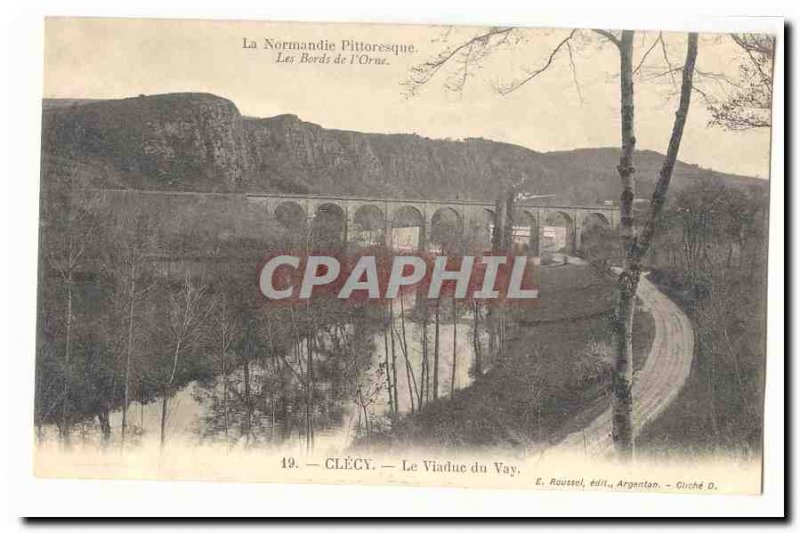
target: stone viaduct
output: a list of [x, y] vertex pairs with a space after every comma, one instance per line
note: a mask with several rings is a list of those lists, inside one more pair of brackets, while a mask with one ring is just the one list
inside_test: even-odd
[[[166, 229], [178, 230], [187, 224], [202, 225], [231, 234], [246, 234], [242, 213], [257, 214], [258, 218], [275, 220], [290, 231], [300, 231], [315, 228], [346, 242], [365, 244], [384, 244], [392, 248], [401, 248], [410, 244], [392, 241], [403, 236], [392, 230], [416, 227], [416, 242], [409, 245], [418, 249], [427, 249], [429, 245], [462, 239], [473, 243], [488, 244], [494, 219], [494, 203], [464, 200], [430, 200], [362, 197], [339, 195], [318, 195], [134, 190], [130, 189], [99, 189], [100, 193], [110, 202], [123, 202], [133, 199], [144, 200]], [[563, 245], [568, 253], [581, 249], [581, 232], [590, 224], [602, 224], [615, 229], [619, 223], [619, 209], [615, 206], [570, 206], [540, 205], [524, 201], [519, 203], [513, 217], [517, 244], [523, 240], [531, 255], [538, 256], [547, 240], [547, 228], [563, 228]], [[195, 218], [180, 216], [191, 205]]]
[[[392, 247], [393, 228], [418, 226], [419, 230], [419, 247], [424, 248], [428, 239], [434, 235], [436, 226], [447, 225], [461, 236], [488, 240], [490, 226], [493, 221], [495, 207], [493, 203], [463, 200], [425, 200], [314, 195], [264, 194], [245, 194], [247, 204], [255, 204], [286, 226], [291, 227], [304, 221], [308, 223], [321, 216], [341, 224], [345, 242], [352, 238], [354, 233], [369, 231], [381, 232], [386, 246]], [[514, 227], [529, 227], [530, 248], [534, 255], [538, 255], [544, 228], [548, 226], [561, 226], [565, 228], [567, 252], [573, 252], [581, 248], [581, 230], [590, 223], [600, 223], [616, 229], [619, 222], [619, 209], [615, 206], [544, 206], [526, 202], [520, 202], [514, 215]]]

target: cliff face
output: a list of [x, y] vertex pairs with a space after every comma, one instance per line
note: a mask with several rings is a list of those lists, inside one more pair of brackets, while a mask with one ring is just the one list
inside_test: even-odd
[[43, 151], [89, 163], [93, 162], [114, 168], [125, 176], [125, 185], [136, 188], [218, 190], [234, 190], [239, 187], [244, 176], [245, 165], [242, 156], [242, 130], [240, 116], [234, 104], [217, 96], [202, 94], [172, 94], [160, 96], [139, 97], [49, 108], [45, 110], [43, 122]]
[[[615, 171], [618, 149], [593, 149], [543, 154], [522, 147], [480, 139], [460, 141], [434, 140], [407, 134], [372, 134], [326, 129], [288, 114], [264, 119], [242, 117], [232, 102], [210, 94], [182, 93], [102, 101], [45, 103], [43, 126], [43, 153], [113, 170], [106, 186], [174, 190], [345, 194], [394, 197], [493, 200], [506, 183], [526, 181], [525, 189], [536, 194], [555, 195], [549, 202], [591, 204], [617, 198], [619, 185]], [[636, 157], [641, 196], [651, 193], [662, 157], [654, 152], [639, 152]], [[676, 188], [697, 179], [723, 175], [680, 163], [675, 170]]]
[[517, 180], [524, 176], [532, 176], [542, 183], [541, 155], [519, 147], [477, 140], [462, 142], [429, 139], [414, 135], [366, 134], [352, 131], [330, 130], [302, 121], [290, 114], [267, 119], [244, 119], [246, 157], [249, 167], [249, 190], [307, 193], [354, 194], [417, 198], [494, 198], [501, 182]]

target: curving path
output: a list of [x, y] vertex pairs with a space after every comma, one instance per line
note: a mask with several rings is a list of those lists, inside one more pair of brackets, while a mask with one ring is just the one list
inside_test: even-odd
[[[655, 331], [653, 342], [644, 367], [634, 376], [633, 396], [634, 400], [633, 413], [634, 435], [638, 434], [647, 422], [658, 416], [675, 398], [683, 386], [690, 372], [694, 347], [694, 334], [690, 321], [677, 305], [642, 276], [637, 292], [644, 308], [649, 309], [654, 319]], [[570, 434], [554, 448], [561, 450], [583, 448], [587, 455], [605, 455], [613, 450], [611, 434], [612, 422], [610, 407], [582, 430]]]

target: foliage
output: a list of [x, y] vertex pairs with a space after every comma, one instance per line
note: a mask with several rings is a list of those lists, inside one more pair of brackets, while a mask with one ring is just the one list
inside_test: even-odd
[[759, 453], [761, 449], [765, 359], [766, 309], [766, 203], [760, 195], [742, 193], [720, 185], [714, 186], [700, 184], [677, 197], [668, 211], [666, 235], [677, 237], [677, 243], [662, 242], [651, 262], [657, 266], [650, 278], [686, 309], [695, 329], [695, 363], [686, 386], [665, 413], [645, 430], [639, 439], [640, 447], [647, 453], [712, 453], [722, 450], [745, 455]]

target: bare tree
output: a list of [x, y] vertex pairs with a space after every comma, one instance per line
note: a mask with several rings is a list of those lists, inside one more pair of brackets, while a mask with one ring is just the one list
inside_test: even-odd
[[421, 309], [421, 322], [422, 327], [420, 332], [421, 338], [421, 348], [420, 385], [418, 403], [420, 410], [430, 398], [430, 364], [429, 349], [428, 334], [429, 312], [427, 303], [423, 301], [416, 309]]
[[[624, 261], [618, 279], [613, 325], [615, 360], [613, 376], [613, 439], [616, 450], [621, 457], [632, 457], [634, 449], [633, 436], [632, 403], [633, 366], [632, 361], [632, 333], [636, 291], [641, 273], [642, 261], [652, 242], [666, 197], [681, 141], [691, 98], [697, 51], [698, 35], [689, 33], [684, 64], [678, 68], [669, 67], [670, 76], [679, 70], [682, 76], [679, 101], [667, 150], [651, 201], [649, 215], [641, 232], [634, 226], [635, 172], [633, 160], [635, 150], [633, 31], [618, 32], [597, 29], [591, 31], [615, 47], [619, 54], [621, 156], [617, 170], [621, 181], [619, 234], [624, 253]], [[495, 51], [505, 49], [525, 39], [525, 30], [513, 28], [491, 28], [460, 44], [448, 47], [428, 61], [412, 69], [410, 77], [404, 85], [408, 94], [414, 94], [427, 83], [449, 62], [459, 65], [448, 79], [448, 88], [460, 91], [476, 64]], [[522, 77], [498, 86], [498, 93], [505, 94], [518, 90], [550, 69], [559, 54], [564, 54], [568, 57], [574, 81], [576, 77], [571, 43], [582, 31], [571, 30], [553, 46], [542, 65], [526, 72]], [[494, 244], [502, 238], [498, 227], [503, 221], [496, 221]], [[652, 43], [641, 59], [640, 65], [656, 45]]]
[[438, 398], [439, 386], [439, 374], [440, 330], [440, 297], [435, 300], [434, 319], [435, 324], [434, 331], [434, 346], [433, 379], [433, 391], [432, 396], [434, 400]]
[[121, 446], [125, 445], [128, 427], [128, 412], [131, 398], [136, 330], [136, 306], [144, 299], [154, 286], [148, 263], [148, 253], [152, 252], [154, 236], [152, 221], [136, 202], [133, 196], [128, 196], [124, 205], [106, 205], [108, 238], [104, 244], [105, 269], [113, 280], [113, 287], [117, 330], [111, 333], [118, 341], [118, 351], [121, 355], [121, 371], [123, 375], [123, 393], [121, 431]]
[[625, 254], [623, 268], [618, 280], [618, 291], [613, 323], [614, 340], [616, 356], [613, 377], [613, 440], [618, 451], [625, 456], [632, 456], [634, 451], [632, 415], [633, 352], [632, 343], [633, 318], [635, 306], [635, 297], [640, 277], [643, 259], [651, 244], [659, 222], [679, 150], [693, 89], [692, 82], [697, 53], [698, 38], [696, 33], [689, 33], [685, 62], [682, 71], [680, 98], [667, 150], [650, 204], [650, 212], [640, 235], [634, 226], [633, 202], [635, 195], [633, 152], [635, 146], [634, 125], [634, 93], [632, 75], [632, 46], [633, 32], [625, 31], [619, 40], [614, 41], [620, 51], [620, 81], [622, 106], [621, 121], [622, 153], [618, 170], [622, 183], [622, 193], [620, 199], [620, 235]]
[[453, 314], [453, 324], [452, 347], [452, 356], [451, 379], [451, 384], [450, 397], [454, 395], [456, 385], [457, 353], [457, 329], [458, 313], [457, 300], [454, 293], [452, 300]]
[[409, 353], [409, 349], [406, 332], [405, 311], [403, 296], [402, 293], [399, 298], [400, 306], [400, 318], [401, 326], [400, 331], [393, 331], [397, 334], [401, 351], [403, 355], [406, 369], [406, 376], [410, 405], [410, 411], [414, 412], [415, 408], [415, 391], [417, 392], [416, 396], [419, 396], [416, 376], [410, 361]]
[[726, 97], [709, 105], [709, 109], [712, 115], [711, 124], [731, 130], [741, 130], [770, 127], [771, 123], [773, 72], [775, 40], [771, 35], [742, 33], [729, 36], [741, 51], [742, 59], [738, 67], [738, 76], [734, 79], [725, 76], [724, 82], [733, 88]]
[[482, 356], [482, 352], [480, 338], [480, 326], [481, 304], [476, 300], [470, 304], [473, 314], [472, 340], [474, 355], [474, 372], [476, 379], [483, 374]]
[[169, 289], [166, 313], [167, 343], [167, 372], [163, 383], [162, 404], [160, 427], [160, 445], [164, 446], [166, 439], [166, 423], [169, 405], [180, 369], [181, 358], [189, 349], [197, 349], [199, 340], [204, 331], [203, 327], [213, 308], [212, 302], [207, 296], [208, 287], [203, 281], [194, 278], [187, 274], [179, 285]]
[[383, 313], [385, 321], [382, 328], [384, 352], [384, 364], [388, 405], [390, 413], [396, 413], [396, 407], [394, 403], [393, 388], [397, 385], [393, 385], [393, 377], [391, 369], [390, 357], [389, 340], [388, 336], [391, 324], [388, 320], [388, 313]]
[[70, 442], [71, 406], [72, 354], [76, 321], [75, 304], [77, 275], [81, 269], [88, 269], [90, 247], [94, 246], [100, 223], [98, 213], [101, 200], [91, 188], [90, 178], [78, 164], [65, 159], [58, 159], [50, 163], [53, 177], [47, 185], [43, 185], [42, 206], [42, 249], [46, 255], [47, 266], [58, 274], [63, 285], [64, 304], [63, 327], [63, 346], [61, 406], [60, 420], [58, 426], [61, 439], [66, 444]]
[[231, 369], [229, 359], [234, 337], [234, 330], [236, 326], [230, 304], [223, 293], [220, 297], [217, 307], [216, 320], [218, 328], [218, 343], [220, 355], [222, 383], [222, 395], [223, 425], [224, 437], [227, 449], [230, 449], [230, 422], [228, 401], [229, 399], [229, 377]]
[[377, 398], [380, 392], [380, 385], [375, 386], [380, 381], [376, 379], [371, 381], [368, 379], [365, 383], [357, 385], [355, 396], [355, 402], [359, 409], [359, 417], [363, 419], [364, 434], [369, 445], [372, 433], [372, 427], [370, 417], [369, 408], [377, 402]]
[[394, 304], [392, 300], [388, 300], [389, 320], [388, 324], [391, 350], [391, 364], [393, 387], [393, 400], [395, 411], [398, 415], [400, 411], [399, 402], [398, 380], [397, 365], [397, 357], [396, 344], [394, 332], [394, 321], [395, 321], [393, 308]]

